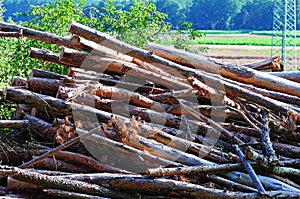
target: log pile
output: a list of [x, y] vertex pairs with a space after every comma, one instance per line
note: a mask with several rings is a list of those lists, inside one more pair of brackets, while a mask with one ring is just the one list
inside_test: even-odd
[[28, 78], [15, 77], [11, 85], [0, 91], [5, 101], [17, 104], [16, 110], [12, 114], [13, 120], [0, 120], [0, 127], [17, 129], [6, 138], [18, 143], [25, 139], [34, 141], [19, 146], [10, 151], [2, 151], [1, 155], [2, 165], [0, 169], [1, 177], [6, 183], [5, 187], [7, 191], [33, 190], [43, 192], [49, 195], [65, 198], [257, 198], [300, 198], [300, 192], [300, 106], [300, 85], [297, 81], [297, 73], [275, 72], [264, 72], [260, 70], [280, 71], [282, 65], [277, 57], [257, 63], [244, 66], [238, 66], [152, 43], [148, 43], [145, 50], [129, 45], [90, 28], [74, 22], [70, 24], [69, 31], [73, 37], [65, 38], [28, 28], [1, 22], [0, 30], [7, 33], [0, 36], [26, 37], [61, 46], [59, 53], [33, 47], [29, 49], [29, 57], [70, 67], [67, 76], [36, 69], [32, 69], [32, 76]]

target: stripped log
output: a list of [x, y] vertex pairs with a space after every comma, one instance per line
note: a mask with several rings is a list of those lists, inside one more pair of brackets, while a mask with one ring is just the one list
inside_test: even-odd
[[270, 74], [275, 76], [283, 78], [296, 82], [300, 83], [300, 72], [298, 71], [283, 71], [281, 72], [271, 72]]
[[[293, 82], [283, 78], [279, 78], [266, 73], [254, 70], [246, 67], [240, 66], [235, 65], [223, 64], [219, 62], [210, 60], [209, 58], [204, 57], [184, 51], [152, 43], [148, 43], [146, 48], [150, 51], [159, 56], [167, 59], [179, 64], [190, 67], [221, 75], [222, 76], [236, 81], [251, 84], [260, 87], [279, 92], [297, 96], [300, 97], [300, 84], [296, 84]], [[180, 67], [175, 65], [173, 66], [178, 68]]]
[[[173, 69], [184, 71], [188, 71], [187, 67], [183, 67], [182, 65], [190, 66], [210, 72], [220, 74], [225, 77], [238, 81], [252, 84], [256, 86], [270, 89], [276, 91], [293, 95], [300, 97], [300, 85], [294, 83], [288, 80], [281, 78], [275, 78], [274, 76], [258, 71], [253, 70], [246, 67], [239, 66], [225, 65], [212, 61], [207, 58], [196, 55], [183, 51], [171, 49], [169, 47], [165, 47], [152, 44], [147, 44], [147, 51], [140, 49], [117, 40], [101, 32], [93, 30], [93, 29], [74, 22], [72, 22], [69, 28], [69, 32], [73, 33], [95, 42], [120, 52], [139, 59], [143, 61], [167, 66], [168, 70]], [[154, 55], [155, 54], [161, 56], [162, 58]], [[175, 62], [167, 61], [164, 58]], [[183, 65], [175, 64], [174, 62], [182, 64]]]

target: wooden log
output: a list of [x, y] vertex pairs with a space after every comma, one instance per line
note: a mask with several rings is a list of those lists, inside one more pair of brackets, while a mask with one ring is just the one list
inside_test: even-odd
[[[82, 154], [66, 151], [58, 151], [52, 156], [56, 159], [65, 160], [63, 161], [69, 162], [73, 164], [80, 165], [82, 165], [93, 170], [94, 171], [100, 172], [117, 173], [128, 173], [127, 171], [112, 167], [104, 164], [98, 161], [93, 158]], [[29, 154], [36, 155], [41, 155], [48, 151], [42, 150], [32, 150], [27, 152], [31, 153]], [[48, 149], [51, 149], [47, 147], [45, 147]]]
[[[178, 62], [184, 65], [196, 67], [200, 69], [219, 74], [225, 77], [246, 83], [250, 83], [259, 87], [267, 88], [271, 90], [282, 92], [300, 97], [300, 85], [295, 84], [290, 81], [285, 79], [275, 78], [274, 76], [250, 69], [246, 67], [227, 65], [217, 63], [206, 58], [195, 55], [182, 51], [171, 49], [168, 55], [163, 57]], [[160, 46], [152, 44], [148, 44], [146, 48], [150, 51], [145, 51], [114, 39], [103, 33], [94, 30], [90, 28], [74, 22], [72, 22], [69, 28], [69, 32], [73, 33], [96, 42], [120, 52], [150, 63], [156, 63], [167, 66], [168, 69], [172, 68], [178, 70], [186, 76], [188, 72], [192, 72], [187, 67], [168, 61], [152, 54], [151, 51], [160, 56], [167, 54], [167, 53], [170, 48]], [[161, 48], [163, 53], [158, 53]]]
[[[146, 151], [151, 154], [171, 161], [175, 161], [184, 165], [205, 165], [210, 164], [212, 163], [208, 161], [198, 157], [173, 148], [163, 144], [161, 144], [155, 141], [142, 137], [138, 135], [131, 135], [136, 137], [134, 139], [130, 138], [130, 130], [123, 132], [128, 134], [128, 138], [125, 137], [125, 136], [121, 138], [121, 142], [126, 144], [127, 145], [143, 151]], [[113, 134], [113, 132], [107, 131], [106, 132], [106, 133]], [[118, 142], [120, 140], [114, 139]], [[131, 127], [126, 127], [129, 128]]]
[[60, 51], [59, 57], [59, 61], [68, 65], [72, 65], [81, 66], [84, 61], [87, 57], [88, 55], [85, 53], [80, 52], [75, 50], [64, 47], [62, 47]]
[[65, 79], [67, 78], [67, 76], [58, 74], [56, 73], [51, 72], [35, 68], [33, 68], [31, 72], [31, 76], [34, 77], [42, 78], [55, 79], [59, 79], [57, 80], [62, 79], [60, 80]]
[[168, 91], [168, 89], [160, 88], [157, 85], [153, 84], [144, 84], [144, 85], [136, 83], [122, 81], [122, 79], [117, 79], [105, 74], [101, 74], [90, 71], [86, 71], [84, 72], [78, 71], [78, 68], [70, 68], [72, 75], [72, 76], [75, 80], [74, 83], [77, 83], [76, 79], [77, 80], [89, 80], [98, 81], [103, 84], [109, 86], [115, 86], [125, 88], [128, 90], [134, 90], [135, 92], [142, 93], [159, 94], [164, 93]]
[[54, 140], [55, 133], [53, 129], [52, 128], [52, 124], [50, 124], [38, 118], [28, 115], [27, 114], [24, 118], [28, 120], [28, 129], [30, 133], [35, 139], [43, 141], [53, 142]]
[[108, 199], [101, 196], [97, 196], [93, 195], [79, 193], [75, 192], [65, 191], [57, 189], [44, 189], [42, 190], [50, 196], [57, 198], [65, 198], [82, 199]]
[[63, 66], [76, 67], [76, 65], [74, 65], [71, 63], [63, 63], [59, 61], [59, 55], [58, 53], [54, 53], [47, 50], [35, 48], [34, 47], [30, 47], [28, 51], [28, 55], [29, 57], [53, 63], [63, 65]]
[[80, 43], [72, 43], [70, 39], [58, 36], [54, 34], [36, 30], [17, 25], [11, 24], [5, 22], [1, 22], [0, 25], [0, 30], [6, 32], [18, 32], [22, 31], [22, 36], [27, 37], [33, 39], [42, 41], [46, 43], [59, 45], [60, 46], [64, 46], [70, 48], [72, 48], [78, 50], [90, 50], [89, 48], [87, 49], [85, 45], [83, 45]]
[[298, 169], [287, 167], [275, 166], [266, 158], [262, 155], [248, 148], [246, 148], [245, 153], [246, 157], [256, 162], [260, 165], [266, 168], [268, 168], [271, 172], [279, 175], [288, 176], [292, 176], [299, 177], [300, 175], [300, 169]]
[[250, 176], [255, 186], [260, 194], [265, 195], [266, 193], [265, 189], [262, 185], [258, 177], [255, 172], [251, 166], [247, 161], [244, 155], [238, 145], [234, 145], [234, 147], [239, 156], [240, 160]]
[[25, 182], [29, 182], [34, 184], [39, 185], [45, 188], [52, 188], [64, 190], [69, 191], [76, 191], [82, 193], [90, 194], [94, 194], [100, 196], [105, 196], [110, 197], [121, 198], [126, 197], [131, 198], [135, 195], [132, 195], [115, 191], [110, 190], [101, 186], [88, 183], [75, 180], [71, 180], [59, 178], [54, 176], [49, 176], [35, 172], [25, 170], [14, 167], [4, 167], [2, 166], [0, 171], [1, 175], [10, 176], [14, 178], [15, 179], [20, 180]]
[[140, 82], [146, 82], [147, 80], [156, 83], [161, 84], [171, 89], [190, 88], [189, 85], [169, 75], [166, 76], [144, 69], [133, 63], [126, 62], [126, 61], [109, 58], [101, 57], [91, 57], [89, 56], [82, 67], [82, 68], [95, 71], [99, 73], [100, 72], [106, 72], [115, 73], [121, 75], [127, 74], [123, 77], [123, 81], [129, 80], [129, 82], [134, 80], [135, 83]]
[[249, 68], [255, 69], [256, 70], [260, 70], [271, 69], [272, 72], [281, 71], [283, 71], [283, 64], [280, 58], [280, 56], [276, 56], [269, 59], [261, 61], [255, 63], [243, 65]]
[[93, 171], [92, 169], [84, 166], [65, 162], [64, 160], [52, 158], [44, 158], [46, 159], [42, 160], [35, 165], [35, 168], [38, 169], [54, 170], [59, 171], [73, 173], [88, 173]]
[[27, 80], [26, 88], [29, 90], [46, 95], [52, 96], [56, 96], [59, 87], [63, 85], [63, 80], [51, 79], [45, 78], [29, 77]]
[[99, 127], [97, 127], [88, 132], [85, 132], [85, 133], [71, 139], [55, 148], [46, 152], [43, 154], [19, 166], [19, 168], [27, 168], [32, 166], [47, 158], [52, 155], [53, 155], [57, 152], [66, 148], [80, 141], [80, 139], [84, 139], [89, 136], [93, 133], [97, 132], [99, 129]]
[[18, 32], [6, 32], [0, 31], [0, 37], [13, 37], [18, 38], [23, 36], [22, 31]]
[[288, 157], [295, 158], [300, 158], [300, 148], [299, 146], [295, 146], [282, 143], [274, 142], [272, 143], [274, 148], [278, 154]]
[[[300, 84], [296, 84], [293, 82], [283, 78], [279, 78], [266, 73], [255, 70], [242, 66], [229, 65], [223, 64], [219, 62], [210, 60], [209, 58], [168, 47], [163, 46], [158, 44], [148, 43], [146, 48], [150, 51], [157, 55], [182, 65], [213, 73], [218, 74], [222, 76], [236, 81], [254, 85], [255, 86], [279, 92], [297, 96], [300, 97]], [[186, 72], [188, 71], [192, 72], [192, 69], [189, 70], [185, 68]], [[180, 67], [175, 65], [173, 66], [178, 68]]]
[[230, 83], [241, 87], [249, 90], [256, 93], [282, 102], [288, 103], [287, 105], [291, 104], [300, 105], [300, 98], [296, 96], [286, 94], [277, 92], [275, 91], [268, 90], [264, 88], [259, 88], [252, 85], [242, 83], [230, 80], [225, 78], [221, 78], [221, 80], [226, 81]]
[[262, 113], [262, 121], [263, 125], [261, 129], [261, 134], [262, 146], [263, 150], [266, 154], [270, 162], [270, 163], [274, 164], [278, 164], [279, 162], [279, 160], [277, 156], [276, 157], [276, 152], [274, 151], [270, 137], [270, 131], [268, 119], [268, 112], [265, 110], [263, 110]]
[[13, 79], [12, 84], [12, 86], [21, 86], [25, 87], [26, 85], [26, 83], [27, 79], [22, 77], [15, 76]]
[[188, 166], [184, 167], [168, 168], [161, 168], [149, 169], [146, 171], [146, 175], [150, 177], [166, 176], [179, 175], [198, 175], [202, 173], [208, 174], [206, 173], [211, 173], [223, 171], [223, 172], [227, 171], [238, 170], [243, 168], [242, 164], [223, 164], [219, 165], [215, 164], [216, 165], [202, 166]]
[[28, 120], [0, 120], [0, 128], [25, 128], [27, 127], [29, 123]]
[[[134, 148], [130, 146], [112, 140], [99, 135], [94, 134], [84, 142], [86, 146], [92, 147], [94, 152], [93, 154], [97, 159], [102, 160], [103, 163], [110, 165], [114, 165], [121, 169], [138, 173], [144, 173], [147, 168], [153, 168], [161, 166], [182, 166], [182, 164], [159, 157]], [[80, 134], [85, 131], [76, 129]], [[102, 158], [106, 156], [105, 160]]]
[[256, 192], [256, 190], [251, 187], [235, 182], [218, 176], [212, 174], [208, 174], [207, 176], [211, 181], [225, 186], [238, 191], [251, 192]]
[[268, 73], [274, 76], [283, 78], [296, 82], [300, 83], [300, 72], [298, 71], [284, 71], [280, 72], [274, 72]]
[[[82, 174], [80, 175], [75, 175], [65, 176], [71, 179], [82, 180], [92, 183], [98, 184], [119, 190], [133, 191], [134, 192], [149, 194], [150, 193], [164, 195], [171, 197], [203, 198], [225, 198], [229, 199], [238, 198], [256, 198], [260, 196], [258, 193], [249, 193], [226, 191], [214, 188], [207, 188], [203, 186], [195, 184], [179, 181], [169, 179], [155, 178], [148, 178], [144, 176], [138, 175], [131, 175], [109, 174]], [[299, 197], [300, 193], [298, 192], [272, 191], [268, 191], [266, 194], [270, 196], [275, 196], [281, 198], [288, 197], [295, 198]]]
[[6, 185], [7, 191], [17, 191], [24, 190], [22, 191], [27, 190], [40, 189], [42, 188], [38, 185], [30, 183], [24, 182], [17, 180], [14, 179], [10, 177], [7, 178], [7, 183]]

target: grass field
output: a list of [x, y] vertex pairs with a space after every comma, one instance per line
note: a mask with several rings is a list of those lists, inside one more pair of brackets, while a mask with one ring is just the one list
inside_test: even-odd
[[[201, 30], [199, 31], [205, 35], [205, 37], [196, 39], [197, 40], [190, 41], [191, 44], [199, 44], [204, 45], [202, 44], [223, 45], [241, 45], [262, 46], [271, 46], [272, 44], [272, 36], [273, 32], [271, 31], [259, 31], [241, 30], [231, 31], [211, 30]], [[296, 46], [300, 46], [300, 30], [296, 32]], [[292, 45], [293, 40], [292, 39], [288, 39], [287, 43], [288, 45]], [[276, 41], [280, 41], [282, 39], [280, 38], [276, 38]], [[278, 42], [274, 42], [280, 45], [282, 45]], [[172, 41], [166, 41], [167, 43]]]

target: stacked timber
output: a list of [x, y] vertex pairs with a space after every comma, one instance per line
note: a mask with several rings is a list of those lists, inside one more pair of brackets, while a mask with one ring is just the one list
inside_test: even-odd
[[12, 113], [13, 119], [0, 121], [0, 127], [19, 129], [10, 134], [8, 138], [18, 143], [27, 140], [27, 146], [21, 145], [10, 151], [3, 151], [1, 155], [3, 164], [0, 168], [1, 178], [7, 181], [6, 189], [10, 191], [25, 190], [36, 190], [47, 194], [64, 198], [194, 198], [300, 198], [300, 125], [300, 85], [297, 81], [298, 72], [263, 72], [259, 70], [281, 71], [282, 65], [277, 57], [257, 63], [241, 66], [223, 63], [221, 61], [148, 42], [145, 50], [129, 45], [98, 31], [74, 22], [70, 24], [69, 31], [73, 37], [65, 38], [28, 28], [0, 22], [1, 36], [18, 37], [22, 36], [61, 46], [59, 53], [33, 47], [29, 48], [29, 57], [70, 67], [68, 75], [61, 75], [33, 68], [31, 77], [27, 78], [15, 77], [11, 86], [0, 91], [5, 101], [16, 103], [16, 110]]

